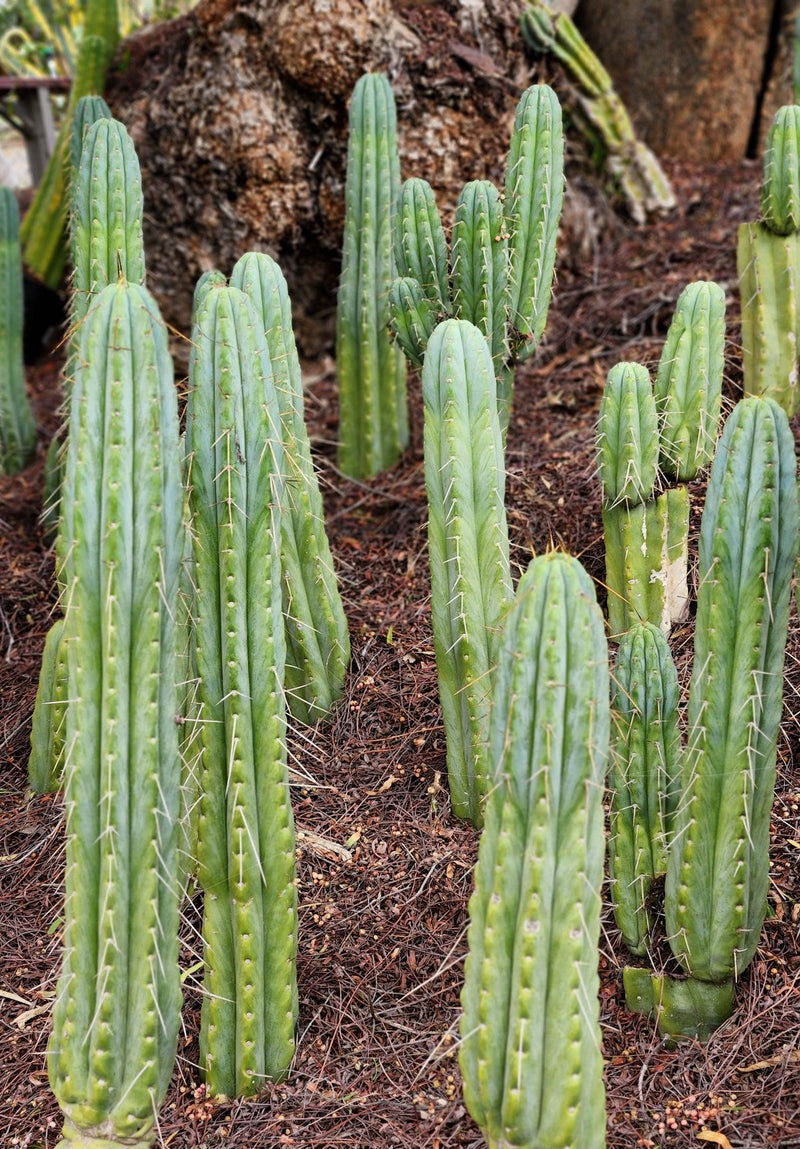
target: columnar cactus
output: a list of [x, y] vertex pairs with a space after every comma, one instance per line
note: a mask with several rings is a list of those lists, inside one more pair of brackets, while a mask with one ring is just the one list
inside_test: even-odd
[[640, 1011], [656, 1011], [662, 1033], [705, 1037], [732, 1012], [734, 983], [753, 958], [766, 911], [769, 873], [769, 823], [773, 794], [791, 580], [798, 549], [798, 501], [794, 442], [785, 413], [769, 398], [748, 398], [739, 403], [727, 422], [714, 460], [701, 528], [694, 661], [688, 712], [689, 743], [681, 761], [680, 788], [665, 887], [666, 931], [674, 954], [689, 977], [681, 980], [651, 975], [650, 970], [626, 970], [625, 981], [629, 1004]]
[[460, 318], [475, 325], [487, 339], [496, 373], [508, 358], [508, 337], [506, 328], [508, 309], [508, 244], [504, 228], [503, 207], [498, 190], [489, 181], [474, 181], [465, 185], [459, 197], [452, 234], [452, 282], [454, 313]]
[[533, 560], [521, 581], [504, 633], [495, 680], [491, 725], [491, 749], [496, 775], [487, 804], [472, 897], [462, 1004], [460, 1061], [467, 1107], [484, 1132], [490, 1149], [564, 1147], [599, 1149], [605, 1144], [605, 1105], [600, 1044], [598, 954], [604, 851], [602, 796], [609, 735], [608, 670], [606, 639], [591, 580], [574, 557], [551, 553]]
[[29, 785], [33, 793], [50, 793], [60, 788], [63, 764], [68, 678], [66, 646], [62, 641], [64, 620], [58, 619], [49, 630], [46, 638], [32, 722], [31, 739], [31, 752], [28, 764]]
[[616, 922], [628, 947], [636, 954], [645, 954], [651, 920], [647, 904], [654, 878], [666, 872], [668, 840], [671, 836], [676, 803], [681, 748], [678, 721], [678, 685], [675, 667], [662, 631], [652, 623], [635, 624], [623, 637], [618, 651], [612, 690], [612, 716], [609, 784], [611, 792], [611, 815], [609, 849], [609, 871]]
[[305, 425], [301, 371], [293, 333], [291, 307], [286, 281], [277, 263], [266, 254], [250, 253], [242, 257], [233, 269], [230, 285], [241, 289], [251, 300], [265, 333], [278, 403], [286, 467], [285, 505], [282, 509], [281, 559], [287, 648], [285, 682], [287, 702], [293, 716], [310, 723], [324, 716], [341, 695], [350, 654], [349, 634], [325, 527], [324, 507]]
[[10, 474], [21, 470], [27, 463], [35, 447], [36, 439], [36, 426], [26, 390], [23, 357], [23, 301], [22, 270], [19, 233], [19, 212], [14, 192], [9, 188], [0, 188], [0, 474]]
[[387, 328], [389, 313], [389, 291], [395, 275], [393, 235], [400, 184], [395, 105], [391, 87], [384, 74], [364, 74], [355, 86], [351, 102], [346, 191], [346, 209], [342, 265], [337, 312], [337, 362], [340, 401], [339, 464], [343, 472], [355, 478], [367, 478], [396, 464], [408, 440], [405, 362], [399, 349], [392, 344]]
[[606, 150], [605, 165], [619, 187], [632, 217], [639, 223], [644, 223], [647, 213], [674, 209], [675, 199], [671, 186], [656, 157], [635, 134], [626, 108], [613, 87], [610, 76], [581, 34], [568, 14], [554, 12], [548, 5], [538, 0], [523, 11], [521, 22], [522, 37], [534, 52], [555, 54], [577, 83], [577, 110], [585, 121], [592, 136], [598, 134]]
[[70, 193], [74, 196], [74, 187], [79, 171], [84, 138], [89, 128], [99, 119], [112, 119], [111, 111], [105, 101], [100, 95], [88, 95], [79, 99], [76, 105], [72, 123], [70, 139]]
[[206, 897], [203, 930], [206, 973], [200, 1036], [201, 1059], [211, 1095], [243, 1096], [284, 1075], [293, 1056], [296, 1009], [296, 902], [293, 822], [287, 772], [283, 678], [285, 657], [280, 562], [280, 509], [284, 499], [284, 467], [279, 414], [263, 326], [246, 296], [235, 288], [218, 287], [205, 293], [193, 328], [186, 439], [196, 592], [195, 637], [201, 720], [200, 804], [197, 825], [198, 876]]
[[787, 106], [779, 109], [773, 121], [765, 154], [762, 199], [763, 222], [746, 223], [739, 226], [737, 257], [742, 313], [742, 348], [745, 395], [769, 395], [780, 403], [791, 417], [799, 409], [798, 384], [800, 324], [798, 297], [800, 290], [800, 151], [797, 144], [800, 131], [800, 107]]
[[152, 299], [142, 287], [121, 282], [105, 289], [84, 325], [74, 388], [63, 504], [68, 541], [64, 567], [68, 679], [65, 766], [67, 852], [63, 965], [55, 1004], [49, 1054], [49, 1079], [66, 1118], [60, 1149], [93, 1144], [109, 1147], [152, 1144], [159, 1105], [166, 1092], [176, 1052], [180, 1004], [176, 862], [180, 774], [175, 675], [175, 607], [183, 540], [177, 400], [166, 334]]
[[488, 720], [491, 707], [491, 681], [502, 622], [512, 595], [504, 502], [505, 473], [491, 357], [484, 336], [467, 321], [447, 320], [435, 329], [428, 345], [422, 377], [425, 418], [424, 437], [425, 471], [429, 513], [428, 535], [432, 591], [431, 606], [440, 695], [446, 732], [448, 773], [452, 806], [456, 815], [481, 825], [483, 801], [491, 785], [491, 767], [487, 743]]
[[399, 200], [395, 246], [396, 273], [401, 277], [409, 277], [417, 281], [425, 297], [431, 304], [438, 321], [446, 317], [451, 311], [450, 289], [448, 275], [448, 248], [434, 194], [427, 181], [412, 177], [403, 183]]

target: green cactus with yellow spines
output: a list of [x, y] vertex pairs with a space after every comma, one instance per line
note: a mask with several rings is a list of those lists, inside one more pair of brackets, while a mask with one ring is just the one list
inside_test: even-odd
[[490, 1149], [574, 1147], [601, 1149], [605, 1142], [605, 1102], [599, 1022], [598, 948], [604, 852], [602, 797], [609, 733], [609, 687], [606, 639], [591, 580], [574, 557], [554, 553], [534, 559], [521, 580], [503, 635], [494, 685], [490, 741], [495, 777], [487, 802], [472, 897], [462, 1000], [460, 1063], [467, 1107], [484, 1132]]

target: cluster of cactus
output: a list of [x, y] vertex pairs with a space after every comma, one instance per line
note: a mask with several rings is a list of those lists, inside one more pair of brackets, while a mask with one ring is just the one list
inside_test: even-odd
[[779, 108], [772, 123], [765, 152], [760, 222], [741, 224], [738, 231], [737, 263], [742, 311], [742, 353], [745, 395], [769, 395], [782, 405], [790, 417], [798, 411], [798, 383], [800, 324], [798, 301], [800, 290], [800, 105]]
[[55, 290], [60, 286], [67, 260], [67, 234], [69, 195], [70, 153], [73, 120], [78, 102], [85, 96], [102, 92], [107, 69], [115, 50], [118, 37], [117, 0], [88, 0], [76, 71], [63, 121], [57, 137], [54, 150], [21, 230], [23, 257], [26, 267], [45, 284]]
[[343, 473], [354, 478], [368, 478], [396, 464], [408, 442], [408, 426], [405, 361], [388, 334], [389, 292], [395, 273], [392, 239], [400, 181], [395, 102], [389, 80], [380, 72], [363, 75], [355, 86], [351, 102], [345, 202], [346, 207], [341, 276], [338, 295], [336, 352], [340, 411], [338, 462]]
[[599, 1022], [598, 946], [604, 854], [602, 796], [609, 735], [609, 678], [606, 640], [592, 582], [575, 558], [551, 553], [533, 560], [521, 582], [504, 632], [495, 681], [490, 737], [494, 781], [488, 798], [472, 897], [462, 1004], [460, 1062], [467, 1108], [484, 1131], [489, 1148], [567, 1146], [601, 1148], [605, 1143], [605, 1104]]
[[605, 167], [619, 188], [633, 219], [638, 223], [644, 223], [648, 213], [672, 210], [675, 206], [675, 199], [670, 183], [655, 155], [636, 135], [626, 108], [613, 86], [610, 76], [566, 12], [558, 13], [541, 0], [537, 0], [522, 12], [521, 28], [526, 44], [536, 53], [552, 53], [565, 67], [577, 85], [575, 105], [589, 135], [598, 137], [604, 153]]
[[484, 801], [493, 781], [487, 740], [493, 673], [502, 623], [512, 595], [505, 505], [505, 466], [491, 357], [484, 335], [468, 321], [449, 319], [437, 326], [429, 341], [423, 372], [425, 478], [428, 500], [428, 536], [432, 593], [431, 606], [439, 688], [446, 735], [448, 777], [453, 811], [481, 826]]
[[705, 1038], [732, 1011], [734, 982], [752, 960], [767, 907], [769, 827], [774, 782], [791, 580], [798, 549], [798, 497], [793, 437], [784, 412], [772, 399], [753, 397], [741, 401], [727, 420], [712, 468], [701, 528], [698, 601], [693, 671], [688, 710], [688, 745], [682, 752], [676, 723], [677, 694], [675, 676], [666, 642], [654, 626], [638, 625], [624, 638], [618, 658], [615, 709], [611, 865], [616, 916], [626, 942], [640, 955], [648, 950], [650, 923], [647, 901], [655, 875], [666, 873], [664, 901], [668, 942], [686, 977], [679, 980], [634, 967], [624, 972], [629, 1006], [656, 1015], [663, 1034]]
[[165, 328], [146, 290], [121, 281], [104, 289], [83, 326], [74, 381], [63, 504], [65, 547], [61, 573], [66, 611], [61, 642], [66, 651], [67, 679], [64, 745], [67, 852], [63, 963], [54, 1010], [49, 1055], [50, 1082], [65, 1116], [62, 1149], [101, 1137], [103, 1145], [150, 1145], [175, 1058], [179, 1018], [177, 839], [179, 807], [179, 765], [174, 604], [183, 549], [182, 497], [177, 399]]
[[[724, 349], [724, 292], [714, 282], [700, 281], [688, 285], [680, 295], [661, 358], [654, 389], [646, 368], [636, 363], [619, 363], [609, 373], [598, 421], [598, 468], [602, 484], [609, 617], [612, 635], [621, 635], [636, 621], [654, 621], [666, 632], [684, 613], [688, 600], [687, 572], [689, 505], [687, 484], [713, 455], [720, 412]], [[670, 486], [656, 494], [659, 477]]]
[[517, 108], [506, 173], [504, 198], [489, 181], [468, 182], [459, 196], [452, 235], [449, 277], [447, 244], [432, 189], [424, 180], [413, 178], [404, 183], [401, 194], [395, 243], [398, 278], [392, 285], [390, 299], [391, 329], [412, 366], [421, 368], [432, 331], [440, 321], [450, 316], [473, 323], [482, 333], [489, 346], [497, 382], [497, 402], [503, 434], [507, 430], [512, 398], [514, 363], [533, 354], [544, 332], [552, 288], [556, 241], [563, 200], [563, 146], [560, 105], [553, 91], [545, 85], [534, 85], [525, 92]]
[[16, 473], [25, 466], [34, 450], [36, 439], [36, 426], [26, 391], [23, 360], [23, 298], [22, 269], [19, 234], [19, 212], [14, 192], [8, 188], [0, 188], [0, 474]]

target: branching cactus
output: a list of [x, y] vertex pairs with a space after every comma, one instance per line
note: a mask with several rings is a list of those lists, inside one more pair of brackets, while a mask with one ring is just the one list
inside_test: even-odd
[[242, 290], [251, 300], [265, 332], [278, 404], [286, 467], [285, 503], [282, 515], [281, 551], [284, 611], [287, 649], [285, 682], [287, 701], [292, 714], [302, 721], [313, 722], [324, 716], [341, 696], [350, 654], [349, 634], [325, 527], [323, 502], [305, 425], [301, 371], [293, 334], [291, 304], [285, 279], [277, 263], [266, 254], [250, 253], [241, 258], [232, 271], [231, 285]]
[[737, 257], [742, 315], [742, 348], [745, 395], [768, 395], [781, 404], [791, 417], [798, 411], [798, 341], [800, 337], [800, 310], [798, 306], [800, 285], [800, 107], [787, 106], [779, 109], [772, 124], [765, 153], [762, 198], [763, 222], [746, 223], [739, 226]]
[[484, 1132], [490, 1149], [602, 1148], [605, 1143], [605, 1103], [599, 1021], [598, 947], [604, 853], [602, 795], [609, 736], [608, 663], [602, 616], [596, 604], [592, 582], [576, 560], [560, 553], [535, 558], [520, 582], [504, 634], [495, 680], [490, 744], [497, 777], [488, 799], [472, 897], [462, 1004], [460, 1061], [467, 1107]]
[[23, 299], [22, 270], [19, 231], [19, 213], [15, 195], [10, 188], [0, 188], [0, 474], [10, 474], [20, 471], [27, 463], [34, 450], [36, 441], [36, 426], [26, 390], [23, 357]]
[[201, 1022], [200, 1053], [210, 1093], [237, 1096], [252, 1093], [286, 1073], [293, 1054], [297, 1002], [295, 965], [297, 921], [293, 822], [288, 783], [283, 680], [285, 658], [280, 561], [280, 508], [284, 501], [283, 460], [279, 414], [263, 325], [245, 294], [228, 286], [206, 291], [193, 329], [186, 439], [196, 592], [196, 632], [202, 746], [197, 844], [200, 882], [205, 894], [204, 923], [205, 990]]
[[347, 167], [345, 228], [337, 313], [337, 361], [340, 407], [339, 464], [344, 474], [364, 479], [396, 464], [408, 441], [408, 429], [405, 362], [400, 350], [390, 340], [388, 329], [390, 288], [395, 276], [393, 235], [400, 184], [395, 105], [391, 87], [385, 75], [375, 73], [362, 76], [355, 87], [350, 108], [350, 130]]
[[49, 1055], [50, 1082], [65, 1116], [62, 1148], [148, 1146], [154, 1139], [158, 1108], [166, 1092], [175, 1057], [179, 1018], [177, 841], [180, 774], [175, 673], [175, 609], [183, 539], [177, 400], [166, 334], [153, 301], [142, 287], [120, 283], [104, 289], [82, 330], [79, 369], [75, 378], [63, 503], [68, 541], [63, 576], [66, 585], [64, 634], [69, 678], [65, 747], [66, 877], [63, 962], [54, 1009]]
[[33, 793], [49, 793], [60, 789], [63, 764], [68, 679], [66, 645], [62, 642], [64, 619], [58, 619], [51, 627], [46, 638], [32, 722], [31, 739], [31, 752], [28, 765], [29, 784]]
[[698, 603], [693, 672], [688, 711], [688, 746], [682, 759], [674, 838], [669, 853], [665, 891], [666, 928], [671, 948], [688, 976], [683, 980], [651, 975], [650, 970], [626, 969], [625, 983], [629, 1006], [642, 1012], [656, 1012], [660, 1030], [667, 1035], [705, 1037], [732, 1012], [734, 983], [753, 959], [767, 907], [769, 872], [769, 824], [773, 794], [791, 580], [798, 549], [798, 500], [794, 443], [786, 415], [773, 400], [753, 397], [739, 403], [727, 422], [714, 460], [701, 528]]
[[656, 157], [644, 143], [636, 137], [627, 109], [613, 87], [610, 76], [567, 13], [557, 13], [540, 0], [526, 8], [521, 17], [522, 34], [529, 47], [537, 53], [551, 53], [559, 59], [577, 85], [576, 103], [590, 133], [599, 137], [605, 151], [605, 165], [618, 186], [634, 220], [642, 224], [649, 212], [670, 210], [676, 206], [671, 186]]
[[612, 692], [612, 717], [609, 783], [611, 791], [611, 812], [609, 850], [609, 872], [616, 921], [629, 948], [636, 954], [645, 954], [651, 923], [648, 901], [654, 879], [666, 872], [668, 841], [671, 835], [676, 804], [681, 747], [678, 720], [678, 685], [675, 667], [662, 631], [652, 623], [635, 624], [623, 637], [618, 650]]
[[448, 772], [452, 806], [457, 815], [481, 826], [483, 801], [490, 787], [492, 773], [487, 742], [488, 720], [491, 707], [491, 683], [501, 627], [512, 595], [504, 501], [505, 473], [491, 357], [484, 336], [467, 321], [447, 320], [435, 329], [428, 345], [422, 377], [425, 414], [424, 446], [429, 515], [428, 535], [432, 591], [431, 607], [439, 686], [446, 735]]

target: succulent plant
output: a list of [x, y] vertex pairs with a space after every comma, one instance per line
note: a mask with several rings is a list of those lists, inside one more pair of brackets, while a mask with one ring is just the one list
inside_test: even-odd
[[458, 200], [452, 234], [452, 285], [454, 313], [461, 319], [474, 324], [486, 338], [496, 371], [506, 362], [508, 355], [507, 317], [508, 313], [508, 245], [504, 225], [502, 200], [497, 189], [489, 181], [473, 181], [464, 186]]
[[574, 557], [553, 553], [534, 559], [521, 580], [504, 632], [495, 679], [490, 742], [496, 777], [488, 798], [472, 897], [462, 1003], [460, 1062], [467, 1108], [485, 1133], [489, 1149], [564, 1147], [599, 1149], [605, 1144], [605, 1101], [599, 1023], [598, 947], [604, 852], [602, 797], [609, 733], [608, 664], [603, 622], [589, 577]]
[[453, 812], [479, 826], [482, 822], [482, 805], [492, 781], [487, 739], [488, 723], [491, 706], [491, 681], [501, 626], [512, 595], [504, 502], [505, 474], [500, 426], [496, 407], [494, 371], [486, 340], [476, 327], [464, 320], [447, 320], [435, 328], [428, 345], [422, 377], [425, 418], [424, 438], [425, 472], [429, 514], [428, 531], [432, 593], [431, 606], [439, 686], [447, 743], [447, 765]]
[[64, 620], [59, 618], [51, 627], [46, 637], [38, 686], [32, 721], [31, 740], [31, 752], [28, 764], [29, 785], [33, 793], [50, 793], [60, 789], [63, 764], [68, 682], [66, 647], [62, 641]]
[[177, 843], [180, 771], [178, 740], [174, 611], [183, 541], [177, 398], [165, 330], [152, 299], [141, 286], [119, 282], [104, 289], [82, 328], [79, 362], [75, 377], [63, 502], [66, 538], [63, 579], [66, 586], [64, 634], [68, 671], [65, 753], [66, 868], [62, 962], [48, 1055], [50, 1082], [66, 1118], [60, 1149], [91, 1144], [148, 1146], [154, 1139], [158, 1108], [166, 1092], [175, 1057], [179, 1019]]
[[90, 94], [79, 99], [76, 104], [72, 121], [70, 139], [70, 195], [74, 194], [73, 189], [79, 173], [81, 157], [85, 135], [89, 128], [99, 119], [112, 119], [112, 113], [102, 96]]
[[425, 298], [429, 301], [438, 321], [446, 317], [451, 311], [450, 288], [448, 274], [448, 247], [432, 188], [426, 181], [418, 178], [410, 178], [402, 184], [398, 209], [395, 243], [395, 262], [398, 276], [416, 280]]
[[23, 469], [35, 449], [36, 439], [36, 426], [26, 389], [23, 359], [23, 293], [19, 230], [19, 213], [15, 193], [9, 188], [0, 188], [0, 474], [13, 474]]
[[263, 325], [246, 296], [236, 288], [219, 286], [202, 296], [192, 335], [186, 442], [196, 595], [195, 636], [201, 722], [200, 800], [196, 831], [200, 882], [205, 894], [204, 925], [205, 990], [201, 1020], [200, 1053], [209, 1093], [236, 1096], [255, 1092], [268, 1080], [283, 1077], [293, 1056], [297, 998], [295, 965], [297, 920], [293, 823], [286, 757], [284, 682], [285, 651], [280, 560], [281, 508], [284, 502], [284, 464], [279, 412]]
[[292, 327], [291, 305], [286, 281], [277, 263], [266, 254], [250, 253], [242, 257], [233, 269], [230, 285], [241, 289], [251, 300], [265, 333], [278, 403], [286, 469], [285, 504], [282, 510], [281, 554], [284, 613], [287, 643], [285, 685], [288, 706], [293, 716], [308, 723], [324, 716], [341, 696], [350, 654], [349, 634], [325, 527], [324, 507], [305, 425], [301, 372]]
[[391, 87], [384, 74], [372, 73], [362, 76], [355, 86], [350, 107], [350, 130], [347, 168], [345, 229], [337, 312], [337, 364], [340, 402], [339, 465], [344, 473], [355, 478], [368, 478], [396, 464], [408, 440], [405, 360], [388, 336], [389, 293], [395, 274], [393, 237], [400, 184], [395, 105]]

